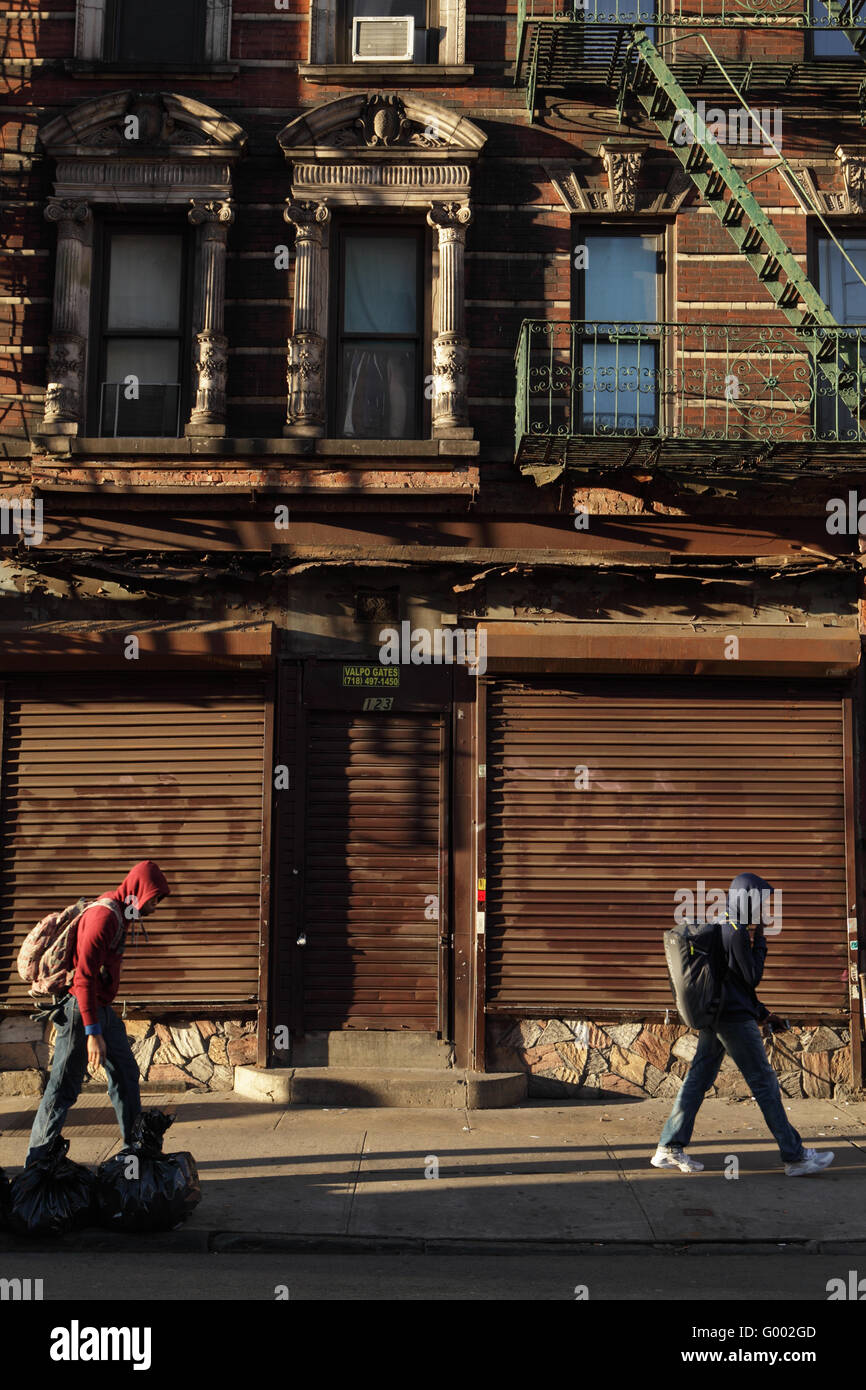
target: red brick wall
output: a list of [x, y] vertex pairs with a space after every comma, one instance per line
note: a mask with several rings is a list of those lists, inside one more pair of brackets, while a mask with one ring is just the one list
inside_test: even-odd
[[[308, 54], [307, 6], [295, 0], [291, 11], [276, 11], [263, 0], [235, 0], [229, 61], [238, 67], [234, 75], [188, 78], [72, 73], [63, 64], [73, 56], [74, 9], [62, 0], [47, 19], [38, 17], [35, 4], [18, 4], [7, 25], [4, 89], [9, 210], [6, 229], [8, 255], [0, 257], [1, 388], [4, 433], [21, 436], [41, 418], [55, 235], [41, 214], [54, 172], [36, 147], [36, 130], [60, 112], [97, 95], [127, 87], [177, 89], [225, 112], [249, 133], [249, 151], [235, 175], [237, 217], [229, 235], [226, 324], [231, 350], [228, 385], [230, 434], [279, 434], [284, 417], [286, 336], [290, 330], [292, 273], [273, 266], [274, 245], [293, 241], [280, 213], [289, 189], [289, 171], [274, 137], [304, 107], [338, 96], [341, 89], [302, 81], [296, 67]], [[542, 165], [547, 160], [594, 157], [603, 136], [620, 133], [611, 101], [550, 98], [544, 118], [531, 126], [522, 91], [512, 84], [517, 8], [497, 0], [472, 0], [467, 24], [466, 53], [477, 74], [466, 86], [424, 89], [430, 97], [471, 115], [489, 136], [473, 184], [474, 221], [467, 234], [467, 320], [472, 349], [469, 385], [472, 419], [485, 449], [507, 450], [513, 429], [514, 348], [522, 318], [569, 318], [573, 229]], [[717, 323], [732, 317], [781, 322], [768, 296], [742, 263], [677, 258], [733, 253], [733, 245], [717, 222], [690, 194], [677, 219], [676, 252], [667, 269], [677, 316]], [[785, 111], [784, 148], [788, 157], [830, 161], [840, 140], [859, 143], [860, 123], [819, 122], [794, 108]], [[778, 229], [796, 253], [806, 252], [806, 219], [786, 185], [775, 172], [751, 184], [764, 206], [786, 209], [772, 215]], [[802, 35], [715, 34], [714, 48], [735, 57], [751, 44], [756, 56], [802, 53]], [[737, 160], [747, 177], [756, 171], [760, 148], [740, 149]], [[635, 115], [624, 133], [647, 134], [663, 149], [656, 129]], [[761, 307], [735, 311], [691, 306], [724, 301], [760, 303]], [[779, 97], [753, 95], [755, 106], [773, 106]], [[32, 62], [31, 68], [8, 62], [18, 58]]]

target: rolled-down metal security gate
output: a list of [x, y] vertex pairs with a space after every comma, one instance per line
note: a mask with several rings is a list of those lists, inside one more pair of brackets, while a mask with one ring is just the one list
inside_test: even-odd
[[20, 942], [39, 917], [78, 898], [115, 888], [133, 863], [146, 857], [157, 861], [169, 880], [171, 895], [147, 925], [150, 942], [127, 949], [119, 998], [155, 1004], [233, 1004], [257, 1000], [259, 990], [263, 869], [263, 827], [272, 778], [265, 776], [266, 692], [261, 678], [212, 673], [204, 676], [178, 672], [155, 677], [121, 678], [109, 675], [44, 679], [10, 678], [5, 684], [0, 855], [0, 997], [5, 1004], [27, 1008], [26, 987], [18, 979], [15, 962]]
[[705, 692], [686, 682], [594, 679], [549, 683], [496, 682], [488, 688], [486, 1012], [600, 1018], [656, 1015], [672, 1005], [660, 939], [686, 894], [722, 890], [739, 871], [756, 871], [782, 891], [782, 931], [772, 938], [762, 1000], [798, 1021], [846, 1020], [849, 1015], [847, 917], [853, 893], [851, 798], [846, 792], [845, 700], [826, 686], [764, 681], [708, 681]]

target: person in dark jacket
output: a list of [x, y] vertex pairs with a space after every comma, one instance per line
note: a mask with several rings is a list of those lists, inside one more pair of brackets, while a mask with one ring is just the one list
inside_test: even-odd
[[32, 1128], [26, 1166], [42, 1156], [61, 1132], [67, 1113], [79, 1097], [88, 1065], [95, 1074], [104, 1065], [109, 1091], [125, 1144], [131, 1141], [133, 1124], [141, 1109], [138, 1068], [122, 1021], [110, 1006], [118, 991], [126, 928], [130, 926], [134, 940], [135, 921], [150, 915], [170, 891], [166, 879], [156, 864], [148, 860], [136, 863], [116, 890], [102, 896], [111, 906], [93, 904], [79, 918], [73, 962], [74, 977], [70, 992], [55, 1017], [55, 1049], [50, 1077]]
[[685, 1146], [690, 1141], [697, 1114], [708, 1088], [713, 1085], [726, 1051], [741, 1071], [778, 1145], [787, 1176], [818, 1174], [833, 1162], [834, 1152], [804, 1148], [801, 1137], [788, 1120], [775, 1071], [767, 1058], [759, 1025], [764, 1023], [777, 1032], [785, 1023], [759, 1002], [755, 991], [762, 978], [767, 951], [764, 927], [773, 886], [753, 873], [736, 875], [728, 890], [727, 909], [721, 932], [727, 969], [722, 1006], [715, 1028], [700, 1029], [697, 1046], [688, 1073], [664, 1127], [651, 1165], [660, 1168], [674, 1168], [687, 1173], [703, 1170], [704, 1165], [686, 1155]]

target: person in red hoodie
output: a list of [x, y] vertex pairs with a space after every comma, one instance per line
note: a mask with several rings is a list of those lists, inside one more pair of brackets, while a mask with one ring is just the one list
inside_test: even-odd
[[109, 1094], [126, 1145], [131, 1141], [133, 1124], [140, 1111], [139, 1073], [123, 1023], [111, 1006], [118, 991], [126, 931], [130, 927], [133, 941], [136, 921], [150, 915], [170, 891], [164, 875], [154, 862], [147, 860], [135, 864], [115, 891], [106, 894], [79, 918], [73, 963], [74, 977], [70, 992], [55, 1016], [55, 1049], [50, 1077], [32, 1128], [26, 1162], [27, 1166], [43, 1156], [62, 1129], [67, 1113], [79, 1097], [88, 1066], [95, 1072], [103, 1065], [107, 1076]]

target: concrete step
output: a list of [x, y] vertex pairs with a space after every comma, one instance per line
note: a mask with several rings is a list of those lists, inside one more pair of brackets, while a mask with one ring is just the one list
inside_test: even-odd
[[491, 1109], [505, 1108], [521, 1103], [527, 1096], [527, 1076], [523, 1073], [483, 1073], [460, 1069], [319, 1067], [262, 1069], [251, 1066], [237, 1066], [235, 1070], [234, 1092], [248, 1098], [286, 1106], [324, 1106], [336, 1108], [406, 1107]]
[[292, 1041], [291, 1052], [287, 1060], [292, 1067], [397, 1068], [450, 1069], [454, 1061], [454, 1046], [427, 1032], [345, 1030], [307, 1034], [304, 1038]]

